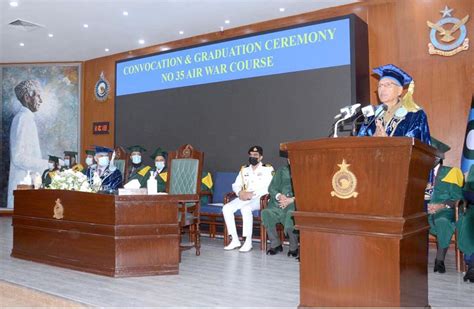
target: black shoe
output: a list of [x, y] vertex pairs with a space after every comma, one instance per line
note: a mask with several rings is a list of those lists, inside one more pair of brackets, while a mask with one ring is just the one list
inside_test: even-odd
[[281, 244], [280, 246], [274, 247], [276, 248], [271, 248], [268, 250], [267, 250], [266, 254], [269, 255], [275, 255], [279, 252], [282, 252], [283, 250], [283, 248]]
[[435, 272], [444, 273], [446, 272], [446, 270], [445, 266], [444, 261], [439, 261], [436, 259], [435, 258], [435, 263], [433, 271]]
[[290, 257], [290, 256], [293, 257], [298, 257], [299, 253], [299, 249], [294, 249], [296, 250], [289, 250], [287, 256]]
[[472, 283], [474, 283], [474, 267], [469, 267], [469, 269], [468, 270], [463, 278], [464, 282], [468, 281], [468, 280]]

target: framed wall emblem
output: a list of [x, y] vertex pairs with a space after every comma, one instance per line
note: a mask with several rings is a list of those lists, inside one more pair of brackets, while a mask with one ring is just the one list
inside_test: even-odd
[[110, 90], [110, 85], [109, 81], [105, 78], [104, 72], [102, 71], [98, 80], [95, 85], [95, 96], [97, 100], [102, 102], [106, 100], [108, 98]]
[[467, 15], [461, 19], [452, 16], [452, 9], [446, 6], [440, 13], [442, 14], [442, 18], [435, 23], [428, 21], [427, 22], [428, 27], [431, 28], [430, 33], [430, 42], [428, 45], [428, 50], [430, 55], [452, 56], [462, 51], [468, 50], [469, 46], [469, 38], [467, 38], [467, 29], [465, 25], [471, 16]]

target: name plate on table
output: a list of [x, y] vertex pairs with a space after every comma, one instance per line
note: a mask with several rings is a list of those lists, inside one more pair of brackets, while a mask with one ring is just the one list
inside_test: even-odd
[[118, 191], [118, 195], [147, 195], [147, 189], [145, 188], [131, 189], [119, 188]]

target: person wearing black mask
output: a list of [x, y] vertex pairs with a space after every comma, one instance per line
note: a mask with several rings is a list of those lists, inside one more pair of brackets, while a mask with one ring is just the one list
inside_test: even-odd
[[[232, 242], [223, 249], [228, 250], [232, 250], [240, 247], [239, 252], [249, 252], [252, 248], [252, 238], [253, 218], [252, 211], [260, 209], [260, 197], [268, 193], [268, 188], [272, 178], [274, 170], [271, 166], [262, 164], [263, 154], [263, 148], [259, 146], [253, 146], [248, 150], [250, 164], [242, 167], [235, 181], [232, 186], [232, 188], [238, 198], [235, 199], [223, 206], [223, 213], [228, 233], [232, 238]], [[239, 210], [242, 215], [243, 227], [242, 236], [246, 238], [242, 247], [239, 240], [236, 227], [234, 213]]]

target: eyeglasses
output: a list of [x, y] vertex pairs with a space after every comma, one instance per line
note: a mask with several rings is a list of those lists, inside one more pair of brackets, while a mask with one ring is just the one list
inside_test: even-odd
[[395, 83], [391, 82], [386, 82], [388, 83], [379, 83], [377, 87], [378, 89], [383, 88], [391, 88], [395, 86], [399, 86]]

